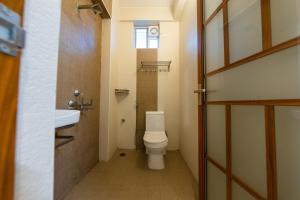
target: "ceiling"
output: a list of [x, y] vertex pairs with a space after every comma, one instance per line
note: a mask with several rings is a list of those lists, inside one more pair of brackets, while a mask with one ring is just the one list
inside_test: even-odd
[[172, 4], [176, 1], [174, 0], [119, 0], [122, 7], [169, 7], [174, 5]]

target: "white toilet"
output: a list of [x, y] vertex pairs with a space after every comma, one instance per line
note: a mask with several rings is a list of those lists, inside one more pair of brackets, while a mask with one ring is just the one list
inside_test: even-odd
[[166, 148], [168, 144], [168, 139], [165, 130], [165, 119], [164, 112], [146, 112], [146, 131], [144, 135], [144, 143], [146, 147], [146, 152], [148, 155], [148, 167], [151, 169], [156, 170], [160, 170], [165, 168], [164, 160], [164, 156], [166, 153]]

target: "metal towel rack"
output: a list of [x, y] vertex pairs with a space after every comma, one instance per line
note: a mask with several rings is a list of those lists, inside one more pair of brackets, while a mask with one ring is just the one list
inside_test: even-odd
[[139, 69], [138, 67], [138, 71], [145, 72], [170, 72], [170, 69], [172, 61], [141, 61], [141, 65]]
[[126, 89], [115, 89], [115, 94], [128, 95], [130, 92], [130, 90]]
[[79, 11], [84, 9], [88, 9], [92, 10], [95, 14], [97, 14], [101, 15], [103, 12], [102, 8], [101, 7], [100, 3], [95, 3], [87, 5], [81, 5], [79, 4], [79, 0], [77, 0], [77, 10]]
[[95, 13], [93, 14], [98, 14], [103, 18], [110, 18], [110, 15], [104, 4], [101, 0], [91, 0], [91, 4], [87, 4], [81, 5], [79, 4], [79, 0], [77, 0], [77, 10], [79, 14], [80, 10], [91, 10]]

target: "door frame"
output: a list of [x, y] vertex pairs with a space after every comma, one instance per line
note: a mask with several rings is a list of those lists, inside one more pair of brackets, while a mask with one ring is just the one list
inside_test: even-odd
[[[16, 56], [7, 55], [1, 52], [0, 57], [2, 67], [0, 77], [1, 78], [0, 82], [1, 86], [0, 93], [0, 125], [1, 129], [0, 156], [0, 199], [7, 200], [12, 200], [14, 196], [14, 188], [15, 166], [16, 135], [16, 128], [18, 96], [20, 64], [21, 53], [18, 52]], [[1, 0], [0, 2], [11, 11], [17, 13], [20, 17], [20, 22], [22, 25], [23, 17], [24, 0], [19, 1]]]
[[[202, 105], [198, 105], [198, 161], [199, 173], [198, 171], [199, 177], [199, 200], [205, 200], [206, 198], [206, 163], [205, 154], [206, 150], [205, 146], [206, 144], [205, 129], [205, 106], [203, 103]], [[198, 83], [199, 87], [204, 86], [204, 33], [204, 17], [203, 19], [204, 13], [203, 14], [204, 8], [204, 1], [202, 0], [197, 0], [197, 20], [198, 42]], [[199, 98], [204, 99], [205, 95], [204, 93], [201, 93]]]

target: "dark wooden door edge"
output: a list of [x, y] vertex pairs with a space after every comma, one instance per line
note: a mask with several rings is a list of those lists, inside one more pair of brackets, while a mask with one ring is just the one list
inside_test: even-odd
[[[206, 198], [206, 192], [205, 190], [206, 186], [206, 169], [205, 148], [205, 114], [205, 106], [201, 104], [198, 108], [198, 137], [199, 159], [199, 200], [205, 200]], [[204, 26], [203, 9], [204, 4], [203, 0], [197, 0], [197, 4], [198, 38], [198, 84], [204, 85], [204, 47], [203, 43], [204, 41], [203, 28]]]

